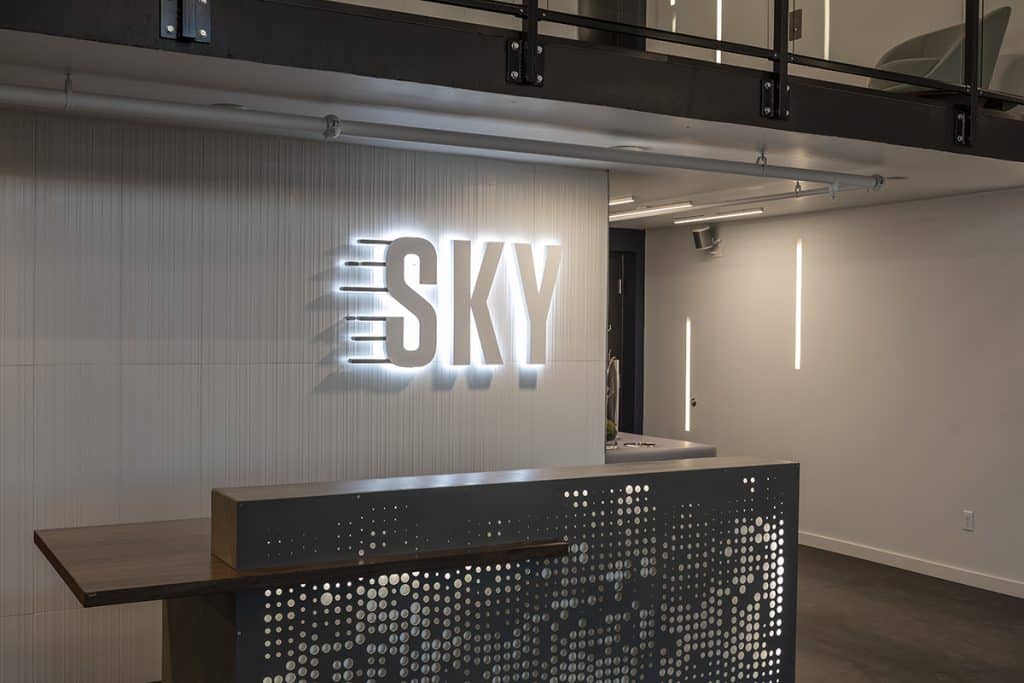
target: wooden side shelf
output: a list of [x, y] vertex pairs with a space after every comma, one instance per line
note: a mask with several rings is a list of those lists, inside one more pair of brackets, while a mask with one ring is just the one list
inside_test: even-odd
[[365, 561], [301, 566], [267, 570], [238, 571], [211, 555], [211, 523], [208, 518], [160, 522], [73, 528], [35, 531], [34, 541], [83, 606], [88, 607], [198, 596], [274, 587], [284, 584], [348, 579], [367, 575], [452, 568], [566, 556], [569, 544], [560, 539], [456, 549], [434, 552], [376, 557]]

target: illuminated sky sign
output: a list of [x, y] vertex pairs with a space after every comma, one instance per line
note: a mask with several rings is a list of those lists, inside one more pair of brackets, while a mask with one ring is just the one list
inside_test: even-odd
[[[450, 240], [443, 268], [439, 269], [438, 251], [429, 240], [418, 237], [402, 237], [392, 240], [360, 239], [357, 244], [384, 249], [383, 260], [345, 261], [345, 267], [383, 271], [383, 283], [372, 285], [345, 285], [339, 289], [351, 295], [385, 295], [393, 312], [348, 316], [350, 322], [369, 323], [377, 327], [376, 334], [351, 335], [353, 346], [359, 350], [359, 344], [382, 343], [387, 357], [351, 356], [348, 363], [390, 365], [406, 368], [426, 367], [438, 357], [439, 348], [451, 349], [448, 360], [454, 367], [472, 365], [474, 331], [483, 365], [500, 365], [506, 360], [498, 341], [489, 300], [503, 256], [509, 250], [514, 256], [525, 320], [519, 326], [526, 326], [525, 363], [534, 365], [546, 363], [548, 319], [561, 264], [561, 246], [544, 245], [543, 273], [538, 274], [533, 245], [513, 242], [507, 250], [505, 242], [487, 241], [478, 246], [467, 240]], [[430, 297], [427, 292], [440, 286], [447, 295]], [[474, 268], [475, 254], [480, 263]]]

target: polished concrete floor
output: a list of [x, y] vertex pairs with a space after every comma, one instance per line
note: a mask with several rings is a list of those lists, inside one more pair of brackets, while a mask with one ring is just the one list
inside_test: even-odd
[[798, 683], [922, 683], [927, 682], [1024, 683], [1024, 601], [802, 546], [799, 558], [797, 677]]

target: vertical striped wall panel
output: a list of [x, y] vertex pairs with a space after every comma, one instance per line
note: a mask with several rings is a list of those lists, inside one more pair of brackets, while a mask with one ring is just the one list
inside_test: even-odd
[[[211, 487], [602, 462], [603, 458], [603, 360], [605, 349], [607, 180], [602, 172], [476, 158], [0, 112], [0, 683], [137, 683], [159, 679], [159, 607], [152, 605], [81, 610], [32, 545], [31, 529], [206, 515]], [[444, 251], [451, 237], [561, 243], [564, 260], [551, 316], [549, 363], [538, 371], [519, 365], [513, 348], [512, 297], [520, 296], [513, 250], [507, 247], [491, 299], [505, 366], [456, 371], [438, 364], [411, 376], [337, 362], [350, 352], [343, 315], [374, 310], [374, 302], [335, 293], [345, 276], [336, 263], [353, 251], [354, 238], [421, 234], [439, 242], [441, 265], [451, 261]]]

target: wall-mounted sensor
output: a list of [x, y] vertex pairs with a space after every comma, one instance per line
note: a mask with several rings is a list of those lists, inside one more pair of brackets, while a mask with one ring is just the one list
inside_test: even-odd
[[716, 226], [712, 225], [708, 225], [692, 230], [695, 249], [715, 256], [719, 254], [720, 240]]

